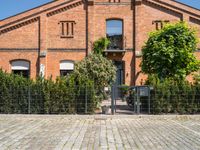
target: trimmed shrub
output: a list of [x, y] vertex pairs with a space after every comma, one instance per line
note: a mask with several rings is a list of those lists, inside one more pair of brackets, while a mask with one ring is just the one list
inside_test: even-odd
[[93, 81], [89, 80], [90, 79], [75, 77], [73, 74], [65, 78], [57, 78], [55, 82], [51, 78], [47, 80], [45, 79], [39, 78], [35, 81], [18, 76], [19, 75], [8, 74], [0, 70], [0, 113], [16, 113], [25, 114], [29, 113], [38, 114], [50, 114], [83, 113], [93, 113], [97, 105], [97, 101], [95, 95], [95, 90]]
[[154, 87], [152, 88], [155, 88], [151, 91], [151, 95], [152, 111], [154, 114], [167, 113], [191, 114], [200, 112], [200, 84], [192, 84], [187, 81], [183, 81], [175, 80], [171, 78], [167, 78], [167, 79], [161, 81], [158, 77], [154, 75], [155, 76], [149, 76], [148, 80], [146, 84]]

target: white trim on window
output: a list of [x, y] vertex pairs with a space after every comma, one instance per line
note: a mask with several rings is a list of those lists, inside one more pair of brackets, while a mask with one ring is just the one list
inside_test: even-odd
[[60, 64], [60, 70], [74, 70], [74, 62], [73, 61], [63, 60], [65, 61], [61, 61]]
[[18, 60], [14, 61], [12, 61], [11, 64], [11, 69], [14, 70], [29, 70], [30, 69], [30, 65], [28, 61]]

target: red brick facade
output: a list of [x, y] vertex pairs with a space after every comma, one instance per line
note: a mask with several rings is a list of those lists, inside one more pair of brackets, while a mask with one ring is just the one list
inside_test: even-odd
[[[200, 37], [200, 10], [198, 10], [180, 3], [173, 0], [91, 0], [58, 0], [14, 16], [1, 21], [0, 22], [0, 67], [8, 72], [12, 72], [11, 65], [11, 61], [16, 60], [26, 60], [30, 62], [30, 74], [31, 78], [35, 78], [39, 73], [41, 64], [45, 65], [45, 77], [51, 76], [55, 79], [60, 73], [59, 65], [62, 60], [80, 61], [91, 52], [93, 42], [98, 39], [106, 36], [106, 20], [111, 19], [119, 19], [123, 21], [123, 34], [124, 40], [123, 51], [119, 52], [107, 52], [106, 55], [110, 59], [124, 62], [124, 83], [128, 85], [140, 84], [147, 77], [141, 73], [140, 64], [141, 60], [140, 53], [141, 49], [148, 37], [148, 33], [156, 29], [156, 21], [166, 21], [174, 22], [182, 20], [186, 21], [197, 28], [199, 39]], [[65, 37], [61, 36], [63, 22], [68, 29]], [[197, 51], [196, 55], [200, 59], [200, 54]]]

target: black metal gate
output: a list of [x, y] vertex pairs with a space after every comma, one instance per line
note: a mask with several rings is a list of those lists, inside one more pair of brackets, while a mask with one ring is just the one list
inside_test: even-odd
[[[124, 86], [114, 86], [116, 85], [112, 86], [111, 99], [111, 110], [112, 114], [119, 113], [119, 114], [123, 113], [130, 114], [150, 114], [151, 112], [151, 106], [150, 91], [150, 87], [148, 86], [137, 86], [127, 87], [127, 93], [124, 93]], [[116, 97], [116, 92], [120, 92], [117, 95]], [[121, 95], [120, 99], [119, 96], [119, 95]]]

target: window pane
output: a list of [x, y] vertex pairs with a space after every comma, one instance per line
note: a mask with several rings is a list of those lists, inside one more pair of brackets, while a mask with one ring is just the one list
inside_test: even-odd
[[122, 35], [122, 21], [118, 20], [108, 20], [107, 23], [107, 34], [110, 35]]
[[60, 76], [66, 76], [70, 74], [70, 73], [74, 71], [72, 70], [60, 70]]
[[111, 43], [108, 47], [108, 49], [113, 49], [117, 50], [115, 49], [122, 50], [123, 48], [123, 25], [121, 20], [108, 20], [106, 24], [107, 26], [107, 37], [111, 42]]
[[14, 74], [22, 76], [26, 78], [29, 78], [29, 70], [12, 70], [12, 71]]

